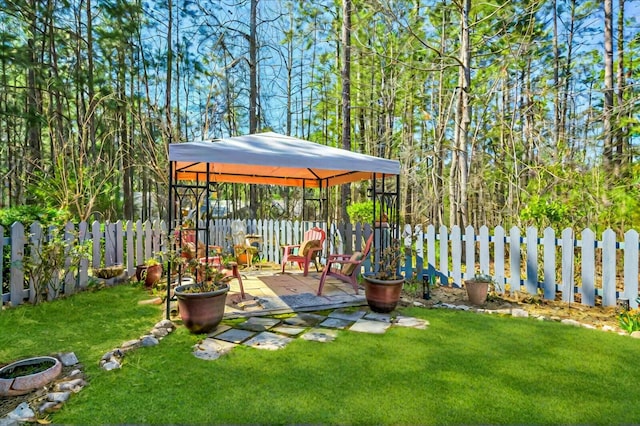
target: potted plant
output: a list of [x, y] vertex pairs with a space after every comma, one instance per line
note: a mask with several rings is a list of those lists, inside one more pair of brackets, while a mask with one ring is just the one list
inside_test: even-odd
[[399, 272], [399, 263], [402, 255], [400, 248], [399, 241], [393, 240], [390, 245], [381, 251], [377, 271], [370, 274], [364, 274], [363, 278], [365, 286], [365, 297], [369, 306], [373, 312], [386, 313], [394, 310], [399, 300], [405, 279]]
[[146, 259], [144, 265], [137, 265], [136, 270], [136, 277], [139, 282], [144, 280], [145, 288], [150, 289], [161, 278], [163, 270], [162, 265], [158, 259], [154, 257]]
[[470, 304], [481, 305], [486, 302], [489, 286], [493, 281], [491, 276], [481, 271], [475, 273], [471, 279], [465, 280], [465, 286]]
[[174, 293], [178, 301], [178, 309], [183, 323], [193, 334], [206, 333], [215, 329], [223, 318], [226, 301], [226, 295], [229, 290], [228, 281], [233, 277], [219, 270], [214, 266], [204, 263], [198, 263], [195, 267], [195, 273], [197, 280], [195, 284], [180, 285], [175, 288]]

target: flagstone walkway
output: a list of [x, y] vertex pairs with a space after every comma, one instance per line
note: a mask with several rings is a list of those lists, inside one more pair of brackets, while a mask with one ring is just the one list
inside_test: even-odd
[[215, 360], [239, 345], [247, 346], [258, 349], [277, 350], [285, 347], [296, 338], [319, 342], [330, 342], [339, 338], [339, 331], [382, 334], [392, 327], [410, 327], [420, 329], [426, 329], [429, 324], [426, 320], [398, 315], [374, 313], [364, 308], [340, 308], [332, 311], [326, 315], [315, 313], [300, 312], [286, 318], [281, 319], [272, 317], [251, 317], [243, 322], [233, 326], [222, 324], [194, 347], [194, 355], [200, 359], [209, 360]]

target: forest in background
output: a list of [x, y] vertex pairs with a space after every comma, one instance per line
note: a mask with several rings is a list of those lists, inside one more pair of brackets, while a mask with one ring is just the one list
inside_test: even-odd
[[[75, 218], [151, 219], [151, 204], [166, 205], [168, 143], [273, 131], [377, 156], [399, 159], [402, 166], [401, 210], [407, 222], [451, 225], [524, 226], [625, 231], [640, 223], [640, 170], [638, 166], [640, 42], [637, 17], [640, 0], [500, 0], [490, 3], [455, 0], [281, 0], [0, 0], [0, 207], [31, 205], [69, 210]], [[366, 200], [369, 182], [336, 189], [331, 193], [331, 215], [334, 220], [346, 219], [346, 206]], [[257, 211], [259, 199], [292, 199], [301, 197], [297, 188], [244, 188], [233, 188]]]

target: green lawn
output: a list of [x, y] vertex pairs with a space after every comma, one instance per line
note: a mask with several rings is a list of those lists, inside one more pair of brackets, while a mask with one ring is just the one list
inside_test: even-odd
[[192, 424], [202, 423], [319, 424], [624, 424], [640, 422], [638, 373], [637, 364], [640, 341], [628, 337], [549, 322], [445, 310], [407, 309], [402, 314], [425, 318], [431, 323], [427, 330], [392, 328], [383, 336], [341, 331], [333, 343], [319, 343], [297, 339], [283, 350], [269, 351], [239, 347], [217, 361], [201, 361], [192, 355], [192, 346], [199, 340], [181, 327], [155, 347], [139, 349], [127, 355], [123, 369], [106, 373], [97, 366], [101, 355], [125, 341], [140, 336], [162, 317], [162, 307], [137, 305], [138, 300], [147, 296], [140, 289], [122, 286], [33, 307], [11, 309], [0, 313], [0, 363], [7, 363], [22, 357], [74, 351], [85, 366], [90, 385], [70, 399], [50, 420], [56, 423], [75, 424], [163, 423]]

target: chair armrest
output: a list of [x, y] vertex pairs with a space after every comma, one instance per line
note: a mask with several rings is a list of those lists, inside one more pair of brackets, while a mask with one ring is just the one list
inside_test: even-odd
[[300, 248], [300, 245], [298, 244], [296, 245], [283, 245], [281, 246], [283, 250], [283, 255], [294, 254], [294, 252], [295, 250]]

